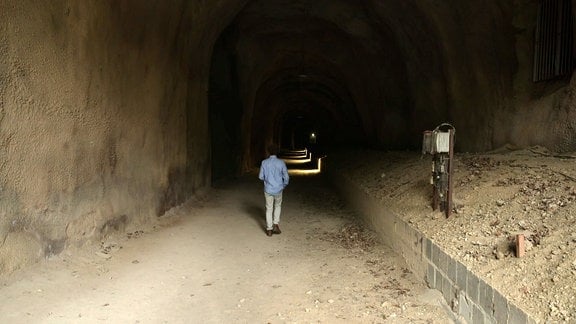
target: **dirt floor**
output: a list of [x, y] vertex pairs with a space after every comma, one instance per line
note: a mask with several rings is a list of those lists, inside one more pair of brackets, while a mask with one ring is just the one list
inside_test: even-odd
[[0, 288], [0, 323], [450, 323], [438, 292], [428, 289], [409, 271], [401, 258], [377, 242], [373, 235], [353, 221], [354, 216], [318, 177], [294, 177], [284, 196], [282, 234], [268, 237], [264, 234], [264, 201], [261, 185], [254, 174], [234, 183], [213, 190], [209, 199], [193, 200], [169, 213], [155, 227], [135, 229], [97, 244], [68, 250], [30, 269], [2, 278]]
[[[443, 214], [430, 210], [432, 189], [429, 181], [431, 173], [431, 155], [422, 157], [416, 153], [390, 153], [370, 151], [347, 152], [336, 156], [338, 167], [345, 171], [345, 176], [356, 182], [364, 189], [433, 240], [449, 254], [467, 266], [534, 318], [554, 322], [576, 322], [576, 154], [554, 154], [541, 147], [519, 150], [508, 146], [487, 154], [459, 154], [455, 157], [454, 198], [456, 212], [448, 220]], [[525, 256], [520, 258], [515, 255], [515, 239], [517, 234], [524, 234], [527, 239]], [[359, 156], [363, 159], [353, 159]]]

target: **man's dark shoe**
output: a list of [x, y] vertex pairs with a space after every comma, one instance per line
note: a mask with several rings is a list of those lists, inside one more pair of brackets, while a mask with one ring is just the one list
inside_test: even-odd
[[266, 230], [266, 235], [268, 236], [272, 236], [273, 232], [272, 230]]
[[278, 225], [276, 224], [274, 225], [273, 226], [273, 233], [276, 234], [281, 234], [281, 231]]

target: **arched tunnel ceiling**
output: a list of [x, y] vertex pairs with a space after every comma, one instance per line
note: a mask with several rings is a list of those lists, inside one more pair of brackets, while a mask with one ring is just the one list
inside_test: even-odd
[[[347, 121], [360, 126], [344, 125], [343, 132], [364, 142], [388, 148], [414, 148], [419, 145], [421, 132], [443, 122], [456, 122], [466, 135], [459, 143], [474, 151], [492, 146], [493, 127], [487, 125], [493, 122], [493, 110], [505, 108], [507, 104], [502, 95], [512, 92], [511, 82], [514, 72], [514, 43], [510, 37], [514, 34], [511, 5], [499, 0], [432, 3], [414, 0], [397, 1], [367, 0], [325, 0], [313, 1], [255, 0], [246, 2], [224, 32], [234, 42], [233, 49], [243, 113], [243, 128], [249, 135], [244, 137], [244, 158], [255, 158], [254, 149], [260, 154], [265, 143], [253, 143], [253, 137], [264, 137], [266, 141], [273, 141], [275, 130], [266, 125], [271, 121], [278, 120], [296, 93], [290, 85], [300, 75], [313, 75], [314, 82], [300, 83], [311, 102], [324, 102], [311, 98], [328, 94], [344, 104], [340, 108], [322, 107], [323, 111], [331, 111], [334, 118]], [[469, 106], [487, 107], [492, 111], [473, 110]], [[503, 66], [502, 61], [510, 62], [510, 66]]]
[[[246, 34], [256, 35], [305, 34], [309, 37], [315, 37], [325, 35], [329, 37], [335, 31], [343, 36], [358, 40], [367, 48], [371, 48], [376, 52], [385, 45], [379, 41], [380, 37], [380, 31], [375, 30], [375, 23], [369, 15], [370, 8], [366, 7], [370, 1], [353, 1], [345, 0], [329, 1], [325, 0], [315, 1], [285, 1], [279, 0], [267, 1], [257, 0], [249, 3], [238, 17], [241, 28]], [[319, 37], [317, 41], [330, 41], [324, 37]]]
[[[395, 36], [387, 26], [369, 16], [368, 2], [356, 1], [251, 1], [238, 15], [232, 27], [237, 38], [237, 54], [241, 91], [245, 106], [246, 116], [253, 132], [268, 128], [267, 137], [273, 141], [275, 130], [265, 126], [279, 119], [293, 102], [313, 102], [322, 111], [331, 111], [321, 122], [340, 125], [342, 133], [351, 138], [359, 138], [376, 134], [374, 129], [380, 126], [372, 121], [386, 118], [384, 111], [391, 111], [393, 115], [402, 115], [408, 99], [408, 87], [404, 62]], [[327, 97], [336, 104], [319, 106]], [[250, 144], [262, 147], [264, 143], [256, 143]]]
[[270, 101], [279, 103], [278, 107], [280, 108], [277, 114], [266, 114], [265, 111], [258, 111], [254, 120], [265, 124], [276, 119], [286, 111], [293, 110], [305, 110], [314, 115], [313, 109], [322, 108], [330, 113], [326, 118], [343, 126], [347, 123], [354, 124], [359, 124], [359, 117], [355, 109], [353, 100], [346, 86], [342, 84], [335, 78], [327, 73], [323, 73], [312, 69], [306, 69], [304, 73], [298, 69], [290, 69], [288, 70], [280, 70], [276, 75], [266, 79], [265, 83], [260, 86], [257, 96], [263, 99], [263, 105], [257, 102], [256, 109], [261, 109], [266, 110], [269, 105]]

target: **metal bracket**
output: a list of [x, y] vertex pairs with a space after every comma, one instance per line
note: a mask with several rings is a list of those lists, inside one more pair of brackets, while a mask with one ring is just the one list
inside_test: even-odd
[[443, 123], [437, 127], [432, 131], [424, 131], [422, 153], [432, 155], [432, 174], [431, 183], [433, 186], [433, 199], [432, 204], [433, 210], [439, 210], [445, 213], [447, 218], [451, 216], [453, 205], [452, 197], [453, 193], [453, 158], [455, 129], [451, 124]]

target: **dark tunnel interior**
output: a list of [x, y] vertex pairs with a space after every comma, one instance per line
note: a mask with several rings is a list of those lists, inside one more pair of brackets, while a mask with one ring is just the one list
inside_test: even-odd
[[[509, 145], [517, 147], [543, 146], [557, 152], [576, 151], [575, 82], [571, 80], [574, 67], [573, 9], [571, 0], [470, 0], [466, 1], [370, 0], [227, 0], [204, 1], [172, 0], [66, 1], [0, 0], [0, 143], [0, 197], [5, 217], [0, 220], [0, 253], [10, 253], [23, 245], [13, 234], [23, 232], [24, 241], [46, 246], [50, 253], [59, 253], [69, 241], [82, 242], [105, 233], [110, 224], [131, 224], [155, 219], [190, 197], [208, 190], [217, 181], [238, 177], [254, 170], [266, 156], [265, 148], [272, 142], [294, 151], [305, 147], [324, 155], [337, 148], [365, 148], [382, 151], [421, 150], [422, 133], [447, 121], [456, 128], [456, 152], [485, 152]], [[29, 261], [14, 256], [14, 264]]]
[[[310, 145], [313, 132], [316, 150], [339, 146], [370, 147], [380, 149], [419, 150], [422, 130], [434, 128], [440, 122], [456, 122], [464, 136], [456, 145], [463, 150], [481, 150], [489, 148], [496, 143], [490, 121], [495, 105], [503, 105], [500, 93], [511, 90], [505, 80], [513, 77], [514, 64], [508, 67], [494, 66], [515, 55], [515, 49], [502, 29], [512, 28], [503, 16], [506, 8], [499, 2], [484, 6], [476, 1], [456, 4], [452, 8], [446, 4], [434, 6], [417, 1], [309, 1], [256, 0], [247, 3], [221, 34], [215, 44], [211, 62], [209, 111], [211, 124], [213, 180], [241, 173], [257, 165], [265, 156], [265, 145], [274, 142], [285, 148], [297, 149]], [[478, 7], [484, 9], [475, 14], [478, 26], [459, 27], [461, 15]], [[473, 57], [483, 47], [482, 40], [489, 37], [494, 47], [480, 57]], [[470, 108], [472, 102], [477, 106], [487, 106], [486, 110]], [[479, 32], [466, 29], [485, 28]], [[475, 33], [478, 40], [467, 37]], [[490, 35], [493, 30], [503, 35]]]
[[[398, 41], [388, 25], [370, 15], [373, 9], [367, 1], [297, 2], [275, 1], [253, 1], [247, 5], [221, 35], [215, 45], [210, 76], [210, 111], [212, 126], [213, 180], [257, 165], [265, 155], [265, 146], [273, 141], [284, 148], [299, 149], [313, 145], [317, 148], [344, 145], [366, 146], [381, 144], [379, 138], [388, 138], [388, 147], [414, 149], [418, 141], [416, 128], [412, 132], [406, 126], [410, 124], [410, 94], [406, 67]], [[242, 133], [241, 124], [248, 134], [243, 143], [236, 140]], [[228, 161], [235, 161], [240, 163], [230, 170]], [[238, 152], [243, 152], [242, 161], [237, 161]], [[382, 123], [388, 126], [384, 130], [380, 129]], [[446, 119], [445, 114], [437, 119]]]

